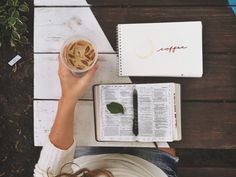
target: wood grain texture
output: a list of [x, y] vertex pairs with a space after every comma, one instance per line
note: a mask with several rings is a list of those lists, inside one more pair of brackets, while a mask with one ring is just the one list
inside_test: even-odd
[[[202, 79], [168, 78], [131, 78], [135, 83], [162, 82], [174, 82], [181, 83], [182, 87], [182, 98], [185, 100], [196, 100], [200, 102], [184, 102], [182, 105], [182, 118], [183, 140], [179, 142], [172, 143], [171, 146], [179, 148], [194, 148], [227, 149], [236, 148], [236, 124], [235, 120], [236, 114], [236, 103], [221, 102], [223, 101], [236, 101], [236, 57], [235, 53], [236, 39], [236, 23], [235, 16], [227, 6], [225, 0], [207, 0], [203, 1], [191, 0], [176, 1], [172, 0], [163, 0], [159, 1], [149, 0], [145, 1], [135, 0], [108, 1], [104, 0], [98, 1], [88, 0], [89, 4], [109, 7], [92, 7], [93, 15], [88, 7], [35, 8], [35, 30], [34, 51], [42, 53], [58, 52], [64, 40], [69, 36], [80, 33], [85, 35], [89, 33], [89, 38], [94, 39], [97, 46], [100, 52], [114, 52], [109, 42], [110, 41], [114, 49], [116, 48], [116, 25], [120, 23], [146, 23], [151, 22], [184, 21], [200, 20], [203, 22], [204, 40], [204, 75]], [[54, 106], [49, 106], [42, 110], [34, 112], [35, 116], [46, 117], [50, 115], [54, 115], [56, 102], [54, 100]], [[213, 169], [203, 169], [200, 173], [186, 169], [182, 172], [187, 176], [193, 173], [197, 176], [203, 176], [208, 173], [213, 175]], [[58, 87], [58, 82], [51, 77], [45, 82], [41, 79], [43, 87], [51, 82], [57, 84], [53, 84], [52, 89], [59, 91]], [[49, 64], [45, 73], [55, 73], [55, 60], [48, 59]], [[85, 117], [93, 112], [90, 106], [83, 105], [80, 110]], [[36, 59], [39, 65], [37, 73], [40, 75], [40, 68], [45, 64]], [[218, 172], [223, 176], [228, 177], [229, 175], [220, 169]], [[41, 126], [41, 132], [48, 133]], [[95, 16], [101, 25], [101, 29], [96, 21]], [[35, 101], [47, 105], [45, 101]], [[59, 92], [49, 94], [49, 95], [57, 93], [55, 98], [59, 96]], [[83, 141], [84, 145], [88, 145], [90, 143]], [[54, 1], [46, 2], [46, 6]], [[131, 7], [140, 5], [146, 7]], [[204, 101], [209, 99], [209, 103]], [[48, 96], [43, 97], [41, 98], [48, 98]]]
[[192, 6], [204, 6], [206, 5], [211, 6], [209, 5], [216, 6], [225, 6], [228, 4], [227, 0], [157, 0], [144, 0], [146, 1], [140, 0], [87, 0], [87, 3], [86, 0], [64, 0], [66, 1], [58, 0], [34, 0], [34, 5], [37, 6], [86, 6], [89, 4], [95, 6], [128, 6], [126, 5], [133, 6], [187, 6], [185, 5]]
[[210, 103], [196, 102], [183, 102], [182, 105], [182, 141], [173, 143], [170, 145], [179, 148], [191, 148], [214, 149], [231, 149], [236, 148], [236, 120], [235, 122], [236, 114], [236, 103], [213, 103], [215, 102]]
[[203, 61], [203, 71], [204, 73], [202, 78], [167, 78], [149, 77], [145, 78], [139, 77], [132, 77], [131, 80], [135, 83], [139, 83], [172, 82], [181, 83], [181, 87], [182, 97], [183, 100], [230, 100], [236, 100], [236, 55], [220, 54], [205, 54]]
[[[184, 148], [198, 148], [221, 149], [225, 149], [236, 148], [236, 124], [235, 120], [236, 114], [236, 103], [188, 103], [182, 103], [183, 110], [182, 117], [182, 132], [183, 134], [182, 141], [173, 143], [170, 143], [171, 147]], [[42, 145], [44, 139], [49, 131], [55, 116], [56, 111], [57, 101], [47, 101], [34, 101], [34, 117], [35, 129], [34, 127], [35, 143], [37, 145]], [[92, 101], [80, 101], [81, 103], [76, 110], [75, 115], [79, 120], [76, 121], [75, 125], [81, 140], [79, 142], [81, 146], [89, 145], [93, 146], [97, 145], [106, 146], [111, 144], [102, 143], [98, 144], [93, 140], [90, 140], [86, 137], [94, 137], [94, 123], [93, 108]], [[136, 144], [131, 143], [130, 146], [150, 146], [145, 143]], [[113, 142], [112, 145], [117, 146], [121, 144]], [[86, 129], [90, 129], [89, 133]], [[124, 143], [121, 145], [126, 145]]]
[[[95, 126], [93, 110], [93, 101], [79, 101], [76, 106], [75, 115], [75, 120], [74, 124], [75, 128], [75, 133], [77, 142], [77, 146], [103, 146], [124, 147], [155, 147], [153, 143], [125, 142], [97, 142], [95, 136]], [[52, 125], [56, 114], [57, 107], [58, 101], [34, 101], [34, 140], [35, 146], [42, 146], [46, 140], [50, 131]]]
[[118, 5], [122, 6], [126, 5], [141, 6], [152, 6], [150, 5], [161, 6], [165, 5], [172, 6], [176, 6], [195, 5], [217, 5], [228, 5], [227, 0], [144, 0], [146, 1], [142, 0], [87, 0], [88, 3], [92, 5], [98, 5], [102, 6], [113, 5]]
[[[200, 100], [198, 101], [207, 100], [236, 100], [236, 55], [230, 55], [206, 54], [204, 57], [204, 74], [202, 78], [175, 78], [145, 77], [147, 78], [139, 77], [133, 77], [131, 78], [134, 83], [153, 83], [172, 82], [181, 83], [182, 95], [182, 100]], [[34, 99], [60, 99], [60, 86], [57, 74], [57, 54], [35, 54], [34, 59]], [[129, 83], [132, 81], [127, 77], [118, 77], [118, 73], [116, 65], [117, 63], [117, 59], [115, 54], [101, 54], [99, 58], [100, 60], [100, 68], [97, 73], [92, 83], [92, 85], [100, 83]], [[84, 98], [91, 99], [92, 97], [92, 92], [90, 88], [89, 91], [85, 94]]]
[[[35, 54], [34, 57], [34, 98], [37, 99], [59, 99], [61, 95], [61, 91], [59, 79], [57, 74], [58, 66], [58, 55], [56, 54]], [[83, 98], [84, 99], [92, 99], [93, 95], [92, 94], [92, 86], [96, 84], [109, 83], [129, 83], [132, 81], [127, 77], [119, 77], [118, 75], [117, 60], [117, 56], [114, 54], [99, 54], [98, 61], [99, 59], [99, 68], [93, 80]]]
[[235, 177], [236, 175], [236, 168], [229, 168], [211, 167], [206, 167], [202, 168], [196, 167], [192, 168], [182, 167], [178, 167], [177, 172], [178, 170], [178, 176], [185, 177]]
[[72, 5], [77, 6], [88, 6], [88, 2], [87, 4], [86, 0], [34, 0], [34, 5], [37, 6], [74, 6]]
[[98, 52], [114, 52], [102, 29], [101, 28], [89, 7], [64, 8], [63, 7], [59, 8], [35, 8], [34, 21], [34, 52], [59, 52], [63, 44], [68, 38], [72, 36], [77, 35], [84, 37], [90, 40], [94, 43], [97, 48]]
[[206, 6], [202, 7], [139, 7], [125, 8], [117, 7], [111, 7], [107, 8], [103, 7], [93, 7], [91, 8], [93, 12], [105, 33], [115, 50], [116, 42], [116, 25], [120, 23], [140, 23], [163, 22], [186, 21], [203, 21], [203, 42], [204, 52], [235, 52], [236, 40], [236, 23], [235, 16], [231, 10], [227, 7], [213, 7]]

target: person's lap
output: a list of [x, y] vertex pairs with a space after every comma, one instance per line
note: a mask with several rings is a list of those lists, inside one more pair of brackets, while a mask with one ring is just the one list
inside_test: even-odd
[[170, 177], [176, 177], [176, 164], [178, 161], [178, 157], [171, 155], [175, 151], [171, 150], [165, 149], [165, 153], [157, 149], [153, 148], [140, 148], [120, 147], [80, 147], [76, 149], [75, 158], [76, 158], [87, 155], [111, 154], [117, 153], [122, 154], [127, 154], [136, 156], [146, 160], [154, 164], [160, 168]]

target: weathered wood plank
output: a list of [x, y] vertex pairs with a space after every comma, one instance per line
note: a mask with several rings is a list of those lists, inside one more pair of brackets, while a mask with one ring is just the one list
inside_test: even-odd
[[186, 148], [217, 149], [231, 149], [236, 148], [236, 120], [235, 122], [236, 114], [236, 103], [213, 103], [215, 102], [210, 103], [198, 102], [184, 102], [182, 105], [182, 141], [172, 143], [171, 146], [182, 148]]
[[63, 44], [68, 37], [75, 35], [85, 36], [89, 39], [96, 45], [99, 52], [114, 52], [102, 29], [101, 28], [89, 7], [78, 7], [74, 8], [35, 8], [34, 21], [34, 52], [59, 52]]
[[[116, 44], [116, 25], [119, 23], [151, 22], [174, 21], [180, 21], [201, 20], [203, 21], [204, 35], [204, 52], [234, 52], [234, 46], [236, 46], [236, 23], [234, 14], [226, 7], [181, 7], [177, 8], [173, 7], [157, 7], [155, 8], [92, 8], [95, 15], [102, 27], [113, 47], [115, 48]], [[64, 40], [69, 36], [75, 34], [88, 35], [97, 45], [100, 52], [113, 52], [102, 31], [89, 9], [90, 8], [35, 8], [35, 29], [34, 52], [58, 52]], [[79, 20], [83, 24], [81, 25], [77, 25]]]
[[93, 12], [96, 17], [109, 40], [114, 48], [115, 50], [116, 42], [116, 25], [120, 23], [141, 23], [158, 22], [181, 21], [188, 21], [199, 20], [203, 22], [203, 41], [204, 52], [235, 52], [236, 40], [236, 23], [235, 16], [231, 10], [227, 7], [212, 7], [206, 6], [204, 7], [144, 7], [122, 8], [117, 8], [93, 7], [91, 8]]
[[178, 170], [178, 176], [185, 177], [235, 177], [236, 175], [236, 168], [225, 168], [215, 167], [211, 167], [197, 168], [199, 167], [192, 168], [182, 167], [178, 167], [177, 172]]
[[166, 78], [150, 77], [146, 78], [138, 77], [130, 78], [135, 83], [171, 82], [181, 83], [182, 99], [185, 100], [236, 100], [236, 55], [218, 54], [204, 54], [203, 65], [204, 67], [203, 72], [203, 77], [198, 79], [194, 78]]
[[172, 6], [192, 5], [228, 5], [227, 0], [157, 0], [144, 0], [146, 1], [140, 0], [101, 0], [87, 0], [88, 3], [92, 5], [98, 5], [102, 6], [109, 5], [125, 5], [144, 6], [148, 6], [152, 5], [161, 6], [165, 5]]
[[68, 6], [66, 5], [71, 6], [88, 6], [88, 2], [87, 4], [86, 0], [34, 0], [34, 5], [37, 6]]
[[[75, 133], [77, 140], [77, 146], [101, 146], [126, 147], [154, 147], [154, 143], [149, 143], [127, 142], [97, 142], [95, 138], [95, 129], [94, 125], [95, 125], [94, 119], [93, 108], [93, 101], [79, 101], [76, 106], [75, 115], [75, 124], [74, 122], [75, 129]], [[49, 133], [55, 117], [58, 101], [34, 101], [34, 142], [35, 146], [42, 146], [44, 143]], [[166, 143], [160, 143], [159, 146], [166, 147]]]
[[[181, 142], [170, 143], [172, 147], [185, 148], [198, 148], [221, 149], [236, 148], [236, 124], [235, 120], [236, 114], [236, 103], [183, 103], [182, 123], [183, 137]], [[35, 138], [35, 145], [42, 145], [42, 143], [50, 129], [50, 127], [55, 116], [57, 101], [34, 101], [34, 120], [35, 126], [34, 130]], [[78, 109], [75, 113], [76, 117], [79, 117], [79, 124], [77, 121], [75, 125], [79, 135], [84, 135], [80, 138], [79, 145], [83, 146], [88, 145], [94, 145], [95, 142], [87, 139], [83, 139], [83, 137], [90, 137], [94, 136], [94, 123], [93, 108], [92, 101], [88, 101], [84, 102], [82, 101]], [[88, 136], [84, 136], [85, 129], [87, 129], [91, 131]], [[115, 146], [119, 144], [113, 143], [111, 144]], [[131, 145], [137, 146], [137, 144], [135, 143]], [[140, 144], [141, 147], [144, 144]], [[105, 143], [104, 145], [109, 145]]]
[[[187, 100], [236, 100], [236, 55], [228, 55], [208, 54], [204, 56], [204, 73], [203, 77], [199, 79], [193, 78], [169, 78], [147, 77], [148, 78], [137, 77], [131, 78], [134, 83], [151, 83], [172, 82], [181, 83], [182, 91], [182, 99]], [[57, 73], [57, 54], [35, 54], [34, 65], [34, 98], [39, 99], [59, 99], [60, 95], [60, 87], [58, 78]], [[116, 65], [116, 54], [105, 54], [99, 55], [100, 63], [100, 68], [97, 73], [92, 84], [99, 83], [129, 83], [131, 80], [127, 77], [118, 77], [117, 73], [118, 73]], [[85, 94], [85, 98], [92, 99], [92, 93], [91, 89]]]
[[34, 0], [34, 5], [37, 6], [86, 6], [89, 4], [88, 3], [94, 6], [122, 6], [128, 5], [131, 6], [187, 6], [185, 5], [192, 6], [204, 6], [206, 5], [211, 6], [209, 5], [218, 6], [224, 6], [228, 5], [228, 4], [227, 0], [157, 0], [144, 0], [146, 1], [140, 0], [118, 0], [120, 1], [114, 0], [87, 0], [87, 3], [86, 0], [68, 0], [64, 1], [58, 0]]
[[[57, 74], [58, 66], [58, 55], [56, 54], [35, 54], [34, 57], [34, 98], [37, 99], [59, 99], [61, 95], [61, 92], [59, 79]], [[92, 85], [96, 84], [105, 83], [129, 83], [132, 81], [127, 77], [118, 77], [117, 56], [114, 54], [100, 54], [99, 57], [99, 65], [100, 65], [95, 77], [90, 85], [88, 90], [85, 94], [83, 98], [84, 99], [92, 99]]]

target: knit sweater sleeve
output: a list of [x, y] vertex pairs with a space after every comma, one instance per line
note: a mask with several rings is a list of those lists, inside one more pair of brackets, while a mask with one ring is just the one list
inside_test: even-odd
[[74, 142], [67, 150], [63, 150], [56, 147], [51, 143], [49, 139], [47, 139], [46, 143], [43, 147], [38, 162], [35, 166], [34, 173], [34, 177], [52, 177], [60, 173], [61, 169], [64, 171], [62, 172], [68, 172], [68, 173], [72, 172], [71, 165], [72, 164], [64, 165], [66, 164], [73, 161], [74, 154], [76, 145], [75, 140]]

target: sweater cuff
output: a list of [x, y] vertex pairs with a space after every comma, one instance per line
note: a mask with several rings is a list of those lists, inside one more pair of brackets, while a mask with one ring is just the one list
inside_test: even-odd
[[73, 144], [66, 150], [64, 150], [60, 149], [53, 145], [49, 139], [50, 138], [48, 138], [45, 145], [44, 145], [40, 155], [40, 157], [37, 165], [36, 165], [38, 169], [42, 170], [43, 172], [47, 172], [53, 175], [56, 175], [61, 172], [59, 171], [68, 172], [72, 172], [71, 165], [66, 165], [64, 168], [63, 166], [68, 163], [71, 162], [73, 162], [75, 149], [76, 147], [76, 141], [74, 140]]

